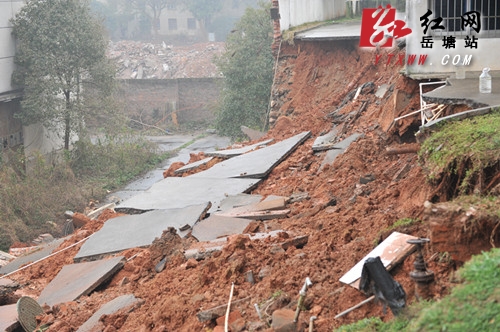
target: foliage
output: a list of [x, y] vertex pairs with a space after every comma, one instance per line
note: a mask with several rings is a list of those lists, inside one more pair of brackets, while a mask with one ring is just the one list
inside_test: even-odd
[[97, 109], [88, 106], [84, 91], [93, 90], [92, 97], [104, 101], [112, 95], [115, 71], [105, 54], [107, 43], [102, 25], [91, 12], [88, 2], [76, 0], [31, 0], [22, 8], [13, 21], [13, 33], [18, 41], [15, 61], [17, 68], [13, 75], [13, 83], [24, 88], [24, 96], [21, 104], [22, 112], [17, 115], [24, 124], [42, 123], [58, 132], [64, 131], [65, 148], [68, 149], [71, 136], [75, 133], [81, 133], [86, 116]]
[[419, 318], [410, 325], [409, 331], [500, 331], [500, 306], [498, 302], [500, 298], [500, 249], [496, 248], [473, 257], [458, 273], [464, 279], [464, 283], [454, 288], [449, 296], [431, 306], [422, 312]]
[[475, 181], [480, 181], [482, 171], [486, 168], [498, 164], [500, 152], [500, 133], [498, 125], [500, 121], [500, 113], [498, 110], [490, 114], [444, 124], [439, 130], [431, 135], [424, 143], [419, 153], [420, 162], [424, 165], [428, 172], [428, 179], [437, 183], [452, 175], [458, 177], [458, 186], [461, 194], [468, 194]]
[[130, 135], [122, 135], [118, 136], [105, 136], [98, 139], [94, 144], [88, 140], [79, 140], [71, 154], [70, 165], [78, 178], [85, 179], [99, 183], [98, 187], [102, 192], [115, 189], [131, 180], [146, 169], [151, 169], [162, 160], [166, 158], [168, 154], [157, 152], [154, 144], [148, 141], [143, 138]]
[[217, 115], [217, 128], [221, 135], [236, 137], [241, 135], [240, 125], [261, 129], [265, 126], [268, 101], [273, 78], [273, 57], [271, 52], [272, 36], [272, 28], [269, 13], [269, 4], [260, 3], [260, 8], [247, 8], [245, 14], [235, 26], [234, 32], [228, 36], [226, 44], [226, 51], [220, 58], [216, 59], [216, 63], [224, 78], [224, 84], [221, 94], [220, 108]]
[[193, 15], [198, 21], [202, 23], [202, 26], [206, 28], [210, 26], [211, 18], [222, 9], [223, 4], [223, 0], [183, 0], [186, 7]]
[[53, 165], [47, 164], [44, 158], [39, 155], [34, 157], [30, 162], [29, 177], [26, 173], [24, 166], [26, 162], [23, 151], [21, 150], [16, 152], [9, 151], [8, 161], [0, 166], [0, 198], [1, 196], [0, 206], [0, 250], [7, 250], [14, 241], [29, 242], [42, 233], [50, 233], [56, 236], [61, 234], [48, 221], [61, 218], [65, 210], [83, 209], [86, 201], [80, 192], [78, 183], [71, 169], [64, 163]]
[[[103, 22], [111, 39], [126, 39], [132, 37], [135, 34], [129, 31], [129, 26], [135, 16], [133, 11], [130, 6], [124, 6], [122, 0], [109, 0], [105, 2], [97, 0], [91, 0], [91, 9], [96, 13], [103, 18]], [[147, 30], [148, 34], [150, 29], [150, 24], [148, 24]]]
[[[91, 144], [88, 140], [78, 142], [75, 150], [68, 153], [65, 161], [54, 165], [48, 164], [42, 156], [36, 156], [30, 163], [28, 175], [25, 170], [26, 162], [23, 151], [9, 152], [8, 161], [0, 165], [0, 235], [0, 250], [7, 250], [14, 241], [30, 242], [40, 234], [48, 232], [55, 236], [60, 236], [65, 219], [63, 215], [65, 210], [83, 211], [87, 203], [92, 200], [100, 201], [108, 194], [109, 190], [115, 189], [151, 168], [169, 155], [156, 151], [156, 146], [144, 139], [126, 135], [104, 137], [95, 144]], [[57, 223], [57, 228], [46, 221], [53, 221]]]
[[159, 28], [160, 17], [162, 13], [166, 9], [170, 6], [175, 6], [179, 4], [179, 0], [127, 0], [130, 5], [132, 6], [139, 16], [147, 16], [151, 18], [152, 28], [154, 32], [154, 36], [157, 37]]
[[368, 318], [335, 330], [344, 332], [353, 331], [406, 331], [410, 332], [423, 331], [435, 332], [446, 331], [500, 331], [500, 307], [498, 303], [500, 296], [500, 249], [495, 248], [488, 252], [484, 252], [480, 255], [475, 256], [459, 270], [459, 274], [463, 280], [462, 284], [452, 289], [451, 294], [437, 302], [417, 302], [410, 305], [401, 316], [385, 324], [378, 318]]

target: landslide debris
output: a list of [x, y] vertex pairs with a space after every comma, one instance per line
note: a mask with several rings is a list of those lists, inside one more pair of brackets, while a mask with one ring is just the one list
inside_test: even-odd
[[[179, 253], [179, 239], [169, 231], [150, 248], [136, 248], [120, 253], [128, 259], [123, 269], [105, 286], [76, 302], [68, 303], [52, 309], [52, 324], [47, 331], [74, 331], [103, 304], [115, 296], [132, 293], [143, 301], [143, 305], [133, 311], [102, 320], [105, 331], [208, 331], [220, 328], [214, 320], [200, 321], [198, 313], [227, 304], [231, 284], [234, 283], [234, 310], [239, 312], [240, 331], [271, 331], [267, 324], [274, 310], [281, 308], [296, 309], [299, 291], [306, 277], [312, 280], [300, 317], [299, 325], [307, 326], [311, 316], [316, 316], [315, 331], [330, 331], [334, 328], [367, 317], [380, 317], [384, 320], [392, 319], [392, 313], [384, 314], [382, 306], [371, 302], [335, 321], [334, 315], [366, 299], [358, 290], [340, 283], [339, 279], [393, 230], [403, 230], [417, 237], [429, 237], [429, 230], [427, 222], [401, 223], [401, 219], [424, 220], [424, 203], [435, 193], [432, 185], [425, 181], [426, 175], [413, 148], [404, 153], [388, 154], [387, 148], [397, 149], [416, 142], [414, 134], [421, 119], [408, 117], [394, 125], [393, 118], [419, 109], [418, 83], [402, 76], [399, 66], [374, 65], [374, 53], [358, 51], [355, 42], [340, 41], [336, 42], [302, 42], [282, 46], [275, 85], [272, 91], [271, 128], [264, 138], [282, 139], [306, 130], [312, 131], [313, 137], [300, 146], [271, 172], [252, 193], [303, 198], [289, 201], [289, 217], [254, 225], [258, 228], [281, 229], [299, 235], [308, 235], [308, 243], [302, 247], [291, 246], [286, 249], [275, 250], [284, 239], [278, 237], [254, 241], [242, 236], [232, 236], [222, 250], [203, 260], [187, 260]], [[28, 268], [12, 278], [21, 285], [24, 294], [36, 297], [62, 266], [71, 262], [78, 249], [78, 245], [63, 254], [51, 258], [41, 265]], [[363, 134], [330, 164], [321, 166], [326, 152], [314, 153], [312, 149], [314, 138], [331, 130], [334, 124], [338, 126], [340, 140], [355, 132]], [[432, 245], [423, 250], [429, 267], [437, 275], [432, 297], [439, 299], [448, 293], [453, 271], [459, 263], [442, 259], [443, 254]], [[408, 275], [413, 269], [413, 257], [409, 257], [391, 273], [406, 291], [408, 304], [415, 301], [414, 283]], [[63, 246], [79, 241], [100, 227], [103, 219], [84, 224]], [[253, 303], [260, 305], [262, 318], [254, 311]], [[248, 270], [253, 272], [255, 283], [248, 282]], [[154, 268], [166, 257], [160, 272]], [[405, 50], [394, 49], [386, 52], [399, 53]]]
[[224, 42], [199, 43], [186, 46], [168, 45], [164, 42], [160, 43], [146, 43], [138, 41], [132, 41], [124, 40], [109, 43], [107, 52], [108, 58], [113, 59], [117, 66], [117, 78], [122, 79], [168, 79], [185, 78], [218, 77], [219, 73], [213, 61], [214, 57], [221, 55], [224, 50]]

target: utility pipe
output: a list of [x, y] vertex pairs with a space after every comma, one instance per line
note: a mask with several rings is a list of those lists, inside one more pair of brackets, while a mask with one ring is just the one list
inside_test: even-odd
[[307, 288], [311, 286], [312, 286], [312, 282], [309, 277], [306, 277], [305, 282], [302, 288], [299, 293], [299, 299], [296, 310], [294, 318], [294, 322], [296, 323], [298, 319], [298, 317], [300, 313], [301, 307], [306, 295]]

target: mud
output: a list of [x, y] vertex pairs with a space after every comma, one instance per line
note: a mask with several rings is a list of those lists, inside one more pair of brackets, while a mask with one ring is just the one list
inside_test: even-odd
[[[414, 132], [421, 118], [409, 117], [394, 125], [392, 119], [419, 108], [418, 83], [399, 74], [401, 66], [374, 65], [374, 54], [359, 51], [353, 42], [322, 42], [282, 45], [277, 79], [272, 91], [271, 129], [263, 139], [273, 138], [277, 141], [306, 130], [312, 130], [313, 136], [291, 154], [254, 190], [254, 194], [287, 196], [303, 194], [307, 198], [288, 204], [291, 211], [288, 218], [260, 223], [258, 228], [285, 230], [296, 235], [308, 235], [308, 243], [300, 249], [291, 246], [285, 250], [273, 250], [284, 239], [277, 237], [253, 242], [242, 236], [233, 236], [223, 250], [202, 261], [187, 260], [179, 253], [181, 244], [185, 249], [194, 239], [180, 240], [168, 232], [149, 249], [131, 249], [122, 254], [128, 259], [123, 269], [107, 284], [85, 298], [50, 309], [50, 331], [74, 331], [103, 304], [119, 295], [131, 293], [143, 300], [142, 305], [131, 312], [118, 313], [103, 319], [104, 331], [208, 331], [216, 326], [216, 321], [199, 322], [197, 313], [227, 303], [231, 286], [235, 284], [233, 301], [250, 298], [237, 307], [247, 326], [261, 326], [255, 329], [265, 330], [252, 304], [261, 304], [262, 319], [268, 322], [274, 310], [285, 307], [295, 310], [299, 292], [307, 276], [312, 280], [299, 321], [299, 325], [306, 325], [312, 315], [317, 316], [315, 331], [330, 331], [335, 327], [369, 317], [379, 316], [384, 320], [392, 319], [392, 313], [384, 314], [380, 304], [371, 302], [337, 320], [333, 316], [367, 298], [360, 291], [339, 282], [339, 278], [394, 230], [420, 237], [433, 235], [426, 221], [388, 230], [400, 218], [424, 219], [424, 202], [430, 198], [433, 188], [426, 180], [415, 153], [387, 154], [387, 148], [401, 148], [406, 143], [415, 143]], [[80, 246], [76, 247], [11, 277], [23, 286], [20, 292], [35, 297], [65, 264], [69, 264]], [[315, 137], [329, 131], [335, 121], [343, 138], [356, 131], [364, 134], [330, 165], [320, 168], [325, 153], [313, 153], [311, 148]], [[439, 247], [431, 245], [424, 248], [424, 256], [436, 276], [432, 297], [438, 299], [449, 292], [452, 271], [461, 263], [444, 259]], [[392, 272], [393, 278], [402, 285], [407, 294], [407, 304], [415, 301], [414, 283], [408, 275], [413, 269], [414, 256], [410, 256]], [[104, 219], [116, 215], [108, 211], [97, 220], [85, 223], [62, 247], [75, 243], [100, 228]], [[390, 88], [382, 99], [374, 95], [381, 84], [388, 84]], [[352, 100], [358, 87], [373, 82], [373, 90], [368, 89]], [[163, 271], [157, 273], [154, 266], [163, 256], [168, 257]], [[247, 281], [248, 270], [255, 276], [255, 284]], [[390, 50], [395, 56], [404, 49]]]

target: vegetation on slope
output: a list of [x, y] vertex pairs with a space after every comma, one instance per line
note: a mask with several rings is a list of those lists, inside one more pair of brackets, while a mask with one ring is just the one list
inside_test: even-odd
[[216, 124], [219, 134], [232, 137], [242, 136], [241, 125], [262, 130], [266, 123], [266, 118], [273, 75], [273, 57], [271, 52], [272, 36], [272, 28], [269, 13], [269, 5], [261, 4], [259, 9], [248, 8], [240, 21], [236, 23], [233, 33], [228, 36], [226, 44], [226, 52], [215, 61], [224, 77], [224, 84], [221, 94], [219, 109], [217, 115]]
[[496, 111], [491, 114], [448, 123], [443, 126], [423, 143], [419, 156], [421, 162], [428, 173], [428, 178], [432, 183], [437, 185], [437, 194], [447, 200], [459, 195], [475, 193], [483, 194], [488, 192], [500, 182], [499, 174], [500, 168], [500, 112]]
[[155, 146], [144, 139], [130, 136], [119, 138], [121, 139], [107, 137], [96, 144], [78, 142], [74, 151], [67, 153], [63, 162], [53, 165], [48, 163], [41, 156], [31, 161], [28, 173], [25, 166], [26, 161], [22, 152], [12, 153], [8, 161], [0, 163], [0, 244], [0, 250], [7, 250], [15, 241], [30, 242], [39, 234], [47, 232], [55, 236], [61, 236], [61, 224], [64, 220], [64, 210], [83, 211], [89, 202], [102, 200], [108, 192], [128, 182], [138, 175], [153, 168], [157, 163], [166, 158], [166, 154], [158, 153]]
[[340, 328], [335, 331], [341, 332], [402, 331], [489, 331], [500, 331], [500, 249], [496, 248], [488, 252], [475, 256], [459, 270], [459, 275], [462, 279], [461, 284], [452, 289], [451, 294], [440, 301], [417, 303], [409, 307], [403, 315], [388, 323], [384, 323], [378, 318], [368, 318]]

